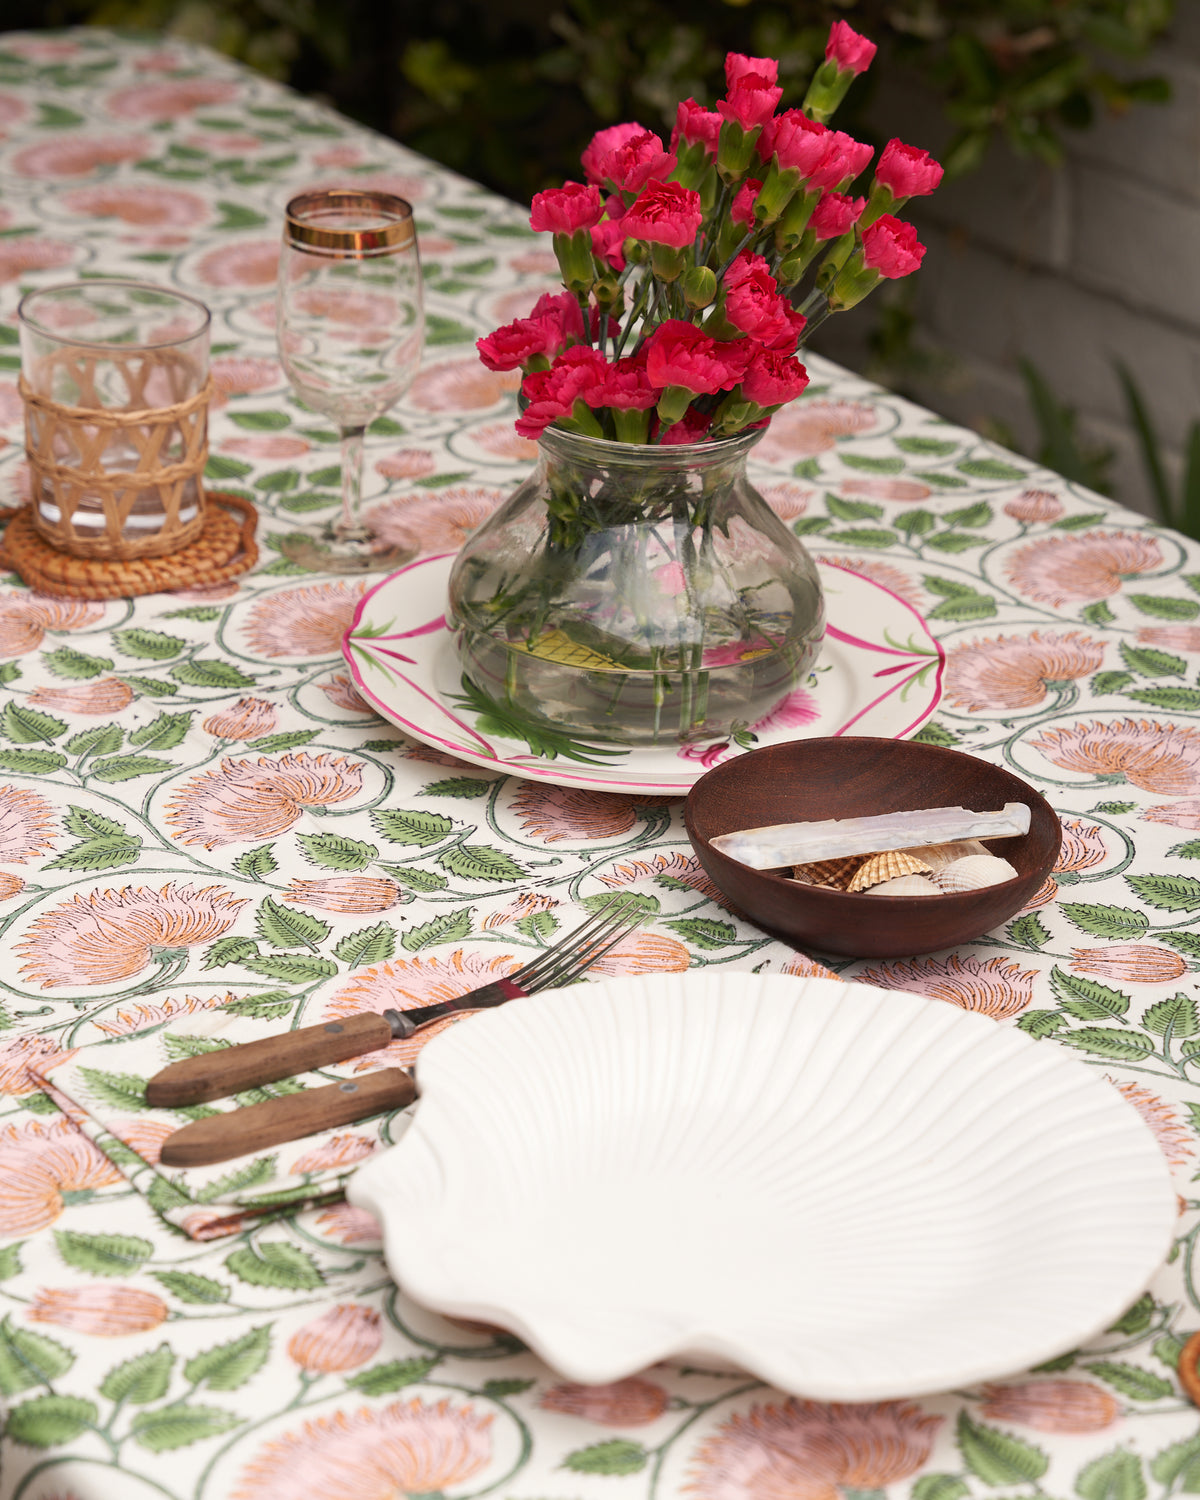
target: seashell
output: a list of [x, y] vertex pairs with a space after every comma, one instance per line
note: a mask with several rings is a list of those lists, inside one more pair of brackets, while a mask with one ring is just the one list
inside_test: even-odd
[[929, 872], [930, 866], [927, 862], [907, 851], [891, 850], [872, 855], [859, 865], [847, 888], [851, 892], [857, 892], [904, 875]]
[[944, 894], [935, 883], [922, 873], [911, 873], [892, 878], [861, 893], [867, 896], [936, 896]]
[[987, 853], [980, 855], [970, 855], [955, 861], [934, 873], [934, 878], [942, 891], [951, 894], [985, 888], [1017, 877], [1019, 872], [1007, 860]]
[[830, 887], [844, 891], [851, 887], [851, 880], [863, 862], [859, 856], [852, 856], [837, 860], [829, 860], [795, 866], [792, 872], [792, 878], [800, 883]]
[[915, 842], [942, 843], [960, 839], [1014, 836], [1029, 833], [1031, 812], [1025, 803], [1009, 802], [999, 812], [977, 812], [959, 807], [921, 809], [841, 819], [764, 826], [718, 835], [710, 841], [717, 850], [751, 868], [766, 870], [846, 856], [912, 847]]
[[932, 844], [906, 848], [905, 852], [924, 861], [926, 870], [936, 871], [956, 860], [971, 855], [987, 854], [989, 851], [984, 844], [977, 839], [967, 839], [938, 844]]

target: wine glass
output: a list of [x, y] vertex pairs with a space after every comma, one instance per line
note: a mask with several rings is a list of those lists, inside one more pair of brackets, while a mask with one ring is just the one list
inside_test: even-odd
[[277, 292], [277, 337], [282, 364], [298, 397], [337, 423], [342, 441], [342, 505], [340, 515], [316, 533], [294, 533], [282, 541], [282, 554], [309, 570], [363, 574], [396, 568], [414, 556], [413, 549], [391, 544], [373, 532], [360, 515], [364, 435], [367, 425], [393, 406], [411, 384], [419, 365], [425, 332], [419, 255], [411, 205], [400, 197], [382, 191], [331, 189], [302, 193], [287, 204]]

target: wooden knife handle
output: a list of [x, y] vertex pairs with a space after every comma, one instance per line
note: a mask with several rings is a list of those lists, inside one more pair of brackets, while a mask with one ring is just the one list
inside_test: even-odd
[[383, 1047], [392, 1040], [391, 1026], [383, 1016], [374, 1012], [363, 1012], [347, 1018], [276, 1035], [183, 1059], [166, 1067], [149, 1080], [146, 1089], [146, 1104], [156, 1108], [176, 1108], [211, 1101]]
[[194, 1121], [169, 1136], [162, 1146], [160, 1161], [167, 1167], [202, 1166], [260, 1152], [265, 1148], [386, 1111], [405, 1107], [416, 1098], [416, 1086], [411, 1074], [398, 1069], [381, 1069], [357, 1078], [286, 1096]]

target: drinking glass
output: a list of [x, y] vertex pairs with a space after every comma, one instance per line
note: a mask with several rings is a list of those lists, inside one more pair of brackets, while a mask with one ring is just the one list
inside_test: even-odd
[[387, 411], [406, 391], [418, 370], [424, 337], [423, 298], [418, 248], [411, 205], [395, 195], [378, 191], [335, 189], [304, 193], [287, 204], [277, 295], [277, 337], [282, 364], [299, 398], [337, 423], [342, 439], [342, 503], [340, 515], [314, 534], [294, 533], [281, 544], [283, 554], [309, 570], [363, 574], [395, 568], [412, 558], [412, 549], [390, 544], [373, 533], [360, 514], [364, 435], [367, 425]]

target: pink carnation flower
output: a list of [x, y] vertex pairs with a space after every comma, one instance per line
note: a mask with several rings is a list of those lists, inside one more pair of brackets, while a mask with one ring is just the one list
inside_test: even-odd
[[615, 270], [620, 271], [624, 269], [626, 263], [623, 248], [627, 235], [623, 219], [608, 219], [592, 227], [591, 231], [592, 251], [596, 258], [605, 262]]
[[782, 88], [758, 73], [742, 73], [729, 88], [726, 98], [717, 101], [716, 109], [724, 120], [737, 122], [745, 132], [763, 126], [772, 116], [782, 96]]
[[942, 180], [943, 167], [925, 151], [905, 144], [897, 139], [891, 139], [885, 147], [877, 164], [875, 173], [876, 181], [888, 188], [897, 199], [931, 194]]
[[517, 432], [524, 437], [536, 440], [547, 426], [561, 417], [569, 416], [577, 399], [587, 399], [584, 391], [605, 378], [608, 366], [602, 354], [586, 345], [576, 345], [559, 356], [549, 371], [535, 372], [526, 376], [521, 390], [529, 405], [515, 423]]
[[632, 138], [649, 134], [646, 127], [636, 122], [626, 122], [597, 131], [581, 155], [581, 163], [588, 181], [601, 186], [605, 180], [601, 167], [603, 162]]
[[545, 190], [533, 196], [531, 208], [530, 225], [536, 231], [570, 235], [581, 229], [589, 228], [598, 222], [603, 211], [599, 190], [597, 186], [568, 182], [562, 188]]
[[[824, 125], [810, 119], [799, 109], [790, 109], [767, 122], [757, 142], [757, 150], [764, 162], [770, 162], [773, 156], [777, 158], [779, 166], [784, 169], [794, 168], [807, 180], [827, 158], [835, 134]], [[832, 179], [831, 186], [841, 177]]]
[[782, 297], [763, 257], [743, 251], [728, 269], [725, 279], [726, 296], [724, 312], [727, 320], [741, 332], [749, 335], [767, 347], [795, 347], [806, 320]]
[[490, 335], [477, 341], [480, 358], [486, 367], [496, 372], [516, 369], [538, 353], [553, 357], [574, 341], [582, 339], [584, 332], [582, 314], [577, 300], [570, 292], [546, 294], [539, 298], [528, 318], [519, 319], [496, 330]]
[[621, 223], [627, 237], [680, 249], [693, 242], [703, 219], [703, 212], [699, 193], [685, 188], [676, 183], [651, 180], [630, 207]]
[[583, 391], [583, 397], [592, 407], [605, 407], [623, 410], [647, 410], [655, 406], [661, 393], [650, 381], [647, 375], [645, 357], [640, 353], [634, 356], [627, 356], [607, 365], [603, 375], [596, 385]]
[[839, 70], [849, 70], [857, 74], [868, 68], [877, 50], [876, 45], [856, 32], [842, 19], [832, 24], [825, 52], [826, 60], [835, 62]]
[[658, 446], [669, 446], [691, 444], [703, 441], [711, 425], [711, 417], [690, 407], [682, 418], [666, 429], [658, 438]]
[[810, 379], [804, 366], [793, 353], [780, 349], [759, 349], [742, 375], [741, 388], [743, 397], [759, 406], [766, 408], [782, 405], [802, 393]]
[[755, 225], [754, 203], [762, 187], [762, 182], [749, 177], [735, 195], [730, 211], [731, 221], [749, 228]]
[[678, 104], [675, 125], [671, 140], [671, 151], [677, 151], [681, 141], [686, 146], [703, 144], [711, 155], [715, 156], [718, 147], [719, 133], [722, 122], [720, 115], [699, 105], [694, 99], [690, 97]]
[[732, 90], [740, 79], [748, 75], [757, 75], [773, 86], [778, 83], [778, 61], [768, 58], [753, 57], [731, 52], [726, 55], [724, 66], [727, 89]]
[[915, 272], [921, 264], [926, 249], [918, 240], [912, 225], [885, 214], [863, 232], [863, 255], [865, 264], [886, 279], [899, 279]]
[[859, 219], [866, 204], [866, 198], [852, 198], [844, 194], [825, 192], [811, 214], [807, 227], [819, 241], [837, 238], [848, 232]]
[[873, 149], [870, 145], [858, 141], [843, 132], [836, 131], [832, 133], [835, 143], [841, 154], [844, 168], [844, 180], [849, 181], [857, 177], [868, 165], [873, 155]]
[[728, 342], [715, 340], [690, 323], [680, 320], [668, 320], [656, 328], [644, 345], [648, 379], [657, 387], [677, 386], [699, 393], [712, 393], [734, 386], [740, 378], [750, 352], [742, 341]]
[[677, 164], [674, 154], [664, 149], [661, 139], [657, 134], [647, 131], [630, 138], [607, 155], [600, 158], [595, 166], [601, 181], [615, 186], [620, 192], [636, 193], [652, 179], [664, 180], [670, 176]]

